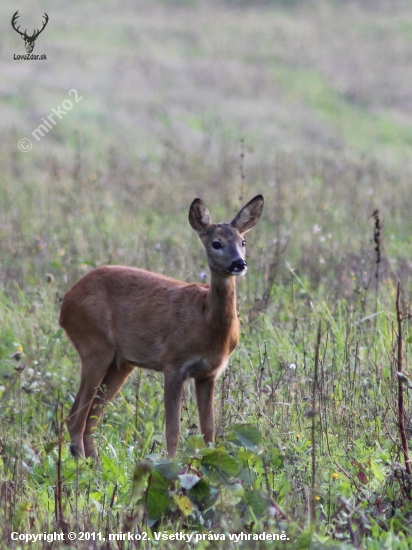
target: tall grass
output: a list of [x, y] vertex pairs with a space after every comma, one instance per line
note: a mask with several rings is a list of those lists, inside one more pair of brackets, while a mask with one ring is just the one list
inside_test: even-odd
[[[74, 4], [51, 16], [41, 47], [54, 51], [45, 73], [39, 66], [13, 66], [13, 77], [2, 67], [2, 92], [12, 124], [2, 119], [0, 170], [0, 531], [3, 548], [25, 548], [10, 533], [95, 532], [94, 539], [73, 541], [72, 548], [176, 547], [176, 540], [155, 540], [161, 534], [183, 533], [204, 536], [193, 548], [251, 548], [249, 540], [229, 540], [229, 535], [285, 534], [288, 540], [252, 542], [255, 548], [407, 548], [410, 540], [411, 486], [403, 447], [409, 444], [410, 252], [411, 219], [408, 94], [405, 79], [410, 39], [410, 6], [395, 1], [390, 11], [384, 4], [317, 2], [279, 7], [279, 3], [233, 5], [229, 3], [129, 4], [106, 3], [103, 11], [86, 2], [80, 11]], [[194, 389], [190, 383], [185, 387], [179, 459], [170, 462], [165, 455], [162, 377], [153, 372], [136, 371], [106, 411], [95, 434], [99, 455], [97, 463], [72, 459], [64, 423], [78, 386], [78, 357], [57, 323], [60, 302], [67, 289], [92, 268], [104, 264], [133, 264], [188, 281], [207, 282], [208, 270], [202, 249], [186, 218], [189, 205], [196, 195], [205, 200], [215, 221], [227, 220], [257, 192], [265, 195], [265, 216], [248, 240], [249, 276], [238, 285], [242, 340], [217, 388], [217, 445], [207, 450], [198, 434]], [[17, 141], [31, 132], [74, 86], [85, 98], [28, 153], [17, 151]], [[399, 317], [402, 323], [403, 435], [399, 429]], [[151, 541], [108, 541], [108, 535], [124, 532], [151, 537]], [[10, 35], [1, 39], [6, 50], [17, 47]], [[50, 548], [50, 541], [33, 542], [30, 548]], [[208, 541], [209, 534], [226, 536], [226, 541]]]

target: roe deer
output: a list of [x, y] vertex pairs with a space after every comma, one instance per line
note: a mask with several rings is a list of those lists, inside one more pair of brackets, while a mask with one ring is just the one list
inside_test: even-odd
[[206, 444], [214, 440], [214, 421], [213, 398], [215, 381], [227, 365], [228, 359], [239, 342], [239, 325], [236, 304], [235, 276], [246, 274], [244, 234], [255, 226], [262, 213], [264, 201], [262, 195], [258, 195], [242, 208], [230, 223], [213, 224], [204, 203], [198, 198], [193, 201], [189, 213], [189, 222], [200, 238], [205, 248], [211, 275], [211, 285], [181, 282], [163, 275], [132, 267], [110, 266], [97, 268], [82, 278], [64, 297], [59, 321], [79, 353], [82, 365], [80, 386], [67, 421], [71, 442], [71, 451], [75, 456], [98, 457], [91, 436], [103, 411], [102, 404], [113, 399], [135, 366], [163, 372], [167, 451], [170, 458], [175, 456], [180, 435], [180, 420], [183, 383], [189, 377], [194, 378], [200, 426]]

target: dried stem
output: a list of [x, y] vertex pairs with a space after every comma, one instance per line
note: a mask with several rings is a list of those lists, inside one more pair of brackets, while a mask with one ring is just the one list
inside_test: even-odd
[[397, 355], [398, 386], [398, 424], [401, 437], [403, 453], [404, 457], [406, 470], [409, 477], [409, 485], [411, 478], [411, 466], [408, 451], [407, 439], [405, 430], [404, 419], [404, 403], [403, 386], [402, 371], [402, 314], [400, 310], [400, 283], [398, 283], [397, 290], [396, 306], [398, 330]]
[[245, 178], [244, 169], [245, 147], [244, 137], [243, 139], [242, 137], [240, 141], [241, 147], [240, 159], [240, 163], [239, 167], [241, 180], [240, 185], [240, 193], [239, 198], [240, 204], [243, 204], [243, 200], [244, 182]]
[[57, 522], [60, 527], [64, 526], [64, 521], [62, 499], [62, 471], [61, 473], [62, 457], [63, 432], [64, 426], [63, 407], [60, 408], [60, 419], [59, 416], [59, 407], [57, 407], [56, 413], [57, 419], [56, 417], [58, 428], [58, 449], [57, 472], [56, 501], [57, 509], [56, 508]]
[[311, 431], [312, 459], [312, 483], [311, 500], [310, 498], [311, 506], [310, 512], [311, 518], [311, 522], [314, 522], [316, 518], [315, 499], [316, 485], [316, 458], [315, 435], [316, 407], [316, 390], [318, 383], [319, 352], [321, 336], [321, 322], [320, 320], [318, 326], [317, 339], [315, 353], [315, 357], [314, 372], [312, 388], [312, 407], [310, 415], [312, 420]]
[[375, 272], [376, 286], [376, 313], [378, 309], [378, 303], [379, 281], [379, 268], [381, 260], [381, 226], [379, 214], [379, 210], [377, 208], [372, 215], [375, 220], [374, 235], [374, 242], [376, 246], [375, 248], [376, 254], [376, 268]]

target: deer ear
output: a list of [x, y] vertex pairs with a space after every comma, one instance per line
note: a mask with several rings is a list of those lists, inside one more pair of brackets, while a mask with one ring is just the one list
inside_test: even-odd
[[249, 231], [256, 225], [260, 218], [263, 210], [264, 200], [262, 195], [258, 195], [245, 205], [231, 222], [231, 225], [238, 230], [241, 235]]
[[189, 221], [193, 229], [198, 233], [204, 233], [212, 224], [211, 218], [209, 212], [203, 202], [197, 197], [192, 203], [189, 210]]

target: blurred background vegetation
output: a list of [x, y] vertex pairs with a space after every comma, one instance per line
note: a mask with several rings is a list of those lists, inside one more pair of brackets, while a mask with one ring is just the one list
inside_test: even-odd
[[[70, 2], [22, 1], [19, 6], [7, 0], [0, 4], [0, 283], [0, 384], [3, 395], [2, 479], [14, 481], [10, 518], [27, 526], [36, 509], [39, 531], [47, 525], [46, 503], [55, 473], [57, 416], [60, 405], [68, 408], [77, 384], [77, 357], [57, 325], [59, 303], [65, 291], [89, 269], [106, 263], [135, 265], [189, 281], [208, 282], [208, 271], [203, 252], [187, 220], [188, 206], [197, 195], [205, 201], [215, 221], [226, 221], [257, 193], [265, 195], [265, 217], [248, 239], [249, 277], [238, 286], [243, 333], [241, 347], [218, 391], [220, 435], [234, 420], [258, 424], [273, 475], [261, 484], [287, 508], [281, 526], [307, 526], [307, 487], [311, 484], [308, 443], [304, 444], [302, 420], [311, 386], [318, 319], [324, 320], [322, 367], [329, 370], [320, 389], [320, 409], [341, 434], [341, 444], [318, 450], [325, 461], [322, 472], [332, 473], [334, 452], [348, 476], [345, 487], [325, 488], [318, 506], [318, 523], [323, 526], [343, 508], [338, 495], [357, 492], [356, 478], [372, 466], [368, 461], [379, 446], [378, 460], [387, 465], [400, 462], [396, 418], [385, 419], [396, 400], [393, 315], [397, 283], [401, 283], [403, 312], [409, 313], [412, 216], [411, 176], [412, 114], [411, 70], [412, 50], [412, 4], [405, 0], [311, 0], [223, 1], [195, 0]], [[121, 469], [132, 473], [134, 462], [150, 450], [163, 453], [163, 415], [158, 415], [162, 379], [149, 373], [136, 375], [113, 408], [104, 437], [116, 448], [126, 440], [130, 446]], [[408, 484], [395, 476], [396, 466], [377, 472], [370, 474], [392, 490], [378, 497], [388, 506], [383, 511], [370, 503], [369, 516], [383, 515], [369, 548], [383, 548], [391, 535], [403, 549], [411, 509], [404, 508], [398, 525], [392, 522]], [[13, 55], [25, 54], [24, 43], [9, 23], [18, 8], [22, 29], [39, 28], [44, 11], [50, 22], [36, 42], [33, 54], [47, 54], [47, 61], [13, 60]], [[30, 134], [67, 99], [73, 104], [49, 131], [39, 141]], [[360, 520], [358, 540], [349, 521], [336, 538], [357, 546], [372, 533]], [[189, 387], [184, 422], [187, 438], [196, 415], [192, 391]], [[31, 478], [30, 467], [44, 468], [46, 457], [52, 464], [42, 480]], [[115, 485], [112, 477], [102, 477], [95, 501]], [[131, 480], [126, 475], [118, 508], [126, 502]], [[22, 137], [32, 140], [32, 149], [24, 153], [17, 148]], [[378, 243], [373, 240], [377, 209], [382, 228]], [[25, 372], [13, 371], [21, 347]], [[134, 414], [136, 431], [128, 433], [127, 422]], [[34, 434], [49, 442], [45, 449]]]
[[[7, 23], [12, 4], [5, 2], [0, 8], [5, 27], [1, 37], [1, 93], [2, 233], [2, 281], [33, 282], [52, 269], [58, 281], [72, 276], [70, 267], [107, 262], [142, 264], [151, 229], [159, 222], [156, 239], [166, 241], [151, 269], [164, 264], [164, 254], [175, 241], [182, 247], [195, 239], [187, 232], [186, 211], [193, 197], [200, 195], [219, 218], [259, 191], [267, 198], [266, 222], [272, 227], [271, 241], [279, 236], [289, 243], [285, 253], [295, 267], [303, 262], [306, 273], [317, 282], [324, 274], [331, 283], [331, 270], [343, 262], [350, 276], [351, 257], [370, 249], [371, 223], [368, 219], [376, 207], [381, 211], [392, 269], [408, 270], [407, 247], [410, 231], [410, 194], [408, 188], [412, 134], [410, 75], [412, 12], [406, 2], [390, 2], [234, 2], [118, 2], [54, 4], [52, 9], [43, 1], [20, 6], [21, 27], [40, 26], [43, 11], [49, 11], [50, 22], [36, 42], [34, 53], [47, 53], [48, 61], [15, 61], [12, 55], [25, 53], [22, 40]], [[39, 142], [30, 135], [46, 117], [68, 98], [75, 104]], [[168, 263], [173, 275], [181, 274], [181, 257], [174, 248]], [[31, 138], [33, 150], [22, 155], [16, 145], [21, 138]], [[184, 267], [184, 277], [194, 278], [195, 265], [191, 259]], [[243, 183], [239, 168], [242, 138], [244, 142]], [[311, 246], [316, 246], [318, 254], [307, 253]], [[82, 99], [74, 102], [73, 88]]]

